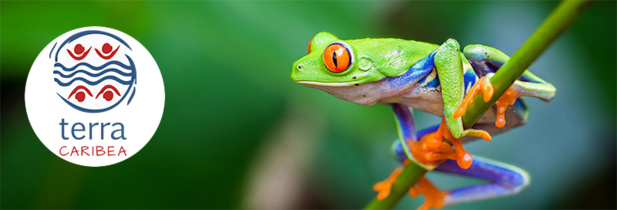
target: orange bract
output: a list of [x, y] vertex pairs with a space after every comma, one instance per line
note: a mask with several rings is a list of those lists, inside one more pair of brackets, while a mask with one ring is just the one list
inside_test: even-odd
[[332, 44], [325, 49], [323, 57], [324, 63], [326, 67], [329, 70], [336, 73], [344, 71], [349, 67], [350, 63], [350, 56], [349, 52], [343, 45], [339, 44]]

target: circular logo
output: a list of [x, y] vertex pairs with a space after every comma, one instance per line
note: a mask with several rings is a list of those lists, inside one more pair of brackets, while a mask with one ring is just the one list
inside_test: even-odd
[[28, 75], [25, 92], [25, 103], [29, 120], [37, 136], [50, 151], [69, 162], [86, 166], [105, 166], [120, 162], [132, 156], [145, 146], [155, 132], [160, 122], [164, 107], [164, 87], [162, 77], [154, 59], [139, 42], [125, 33], [105, 27], [86, 27], [73, 30], [58, 37], [45, 47], [36, 59]]

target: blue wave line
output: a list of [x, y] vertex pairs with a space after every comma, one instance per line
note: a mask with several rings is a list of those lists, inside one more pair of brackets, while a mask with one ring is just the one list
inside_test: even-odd
[[55, 63], [54, 67], [58, 67], [62, 68], [63, 71], [72, 71], [76, 69], [77, 67], [81, 66], [85, 66], [93, 70], [101, 70], [110, 65], [116, 64], [117, 65], [125, 69], [131, 70], [131, 71], [135, 69], [133, 68], [135, 67], [126, 65], [118, 61], [110, 61], [98, 67], [92, 65], [88, 63], [84, 62], [79, 63], [72, 67], [68, 68], [63, 65], [60, 63]]
[[[132, 100], [134, 96], [136, 91], [136, 87], [133, 87], [133, 90], [131, 95], [128, 100], [127, 105], [129, 105]], [[128, 94], [128, 91], [127, 92]]]
[[55, 48], [58, 42], [54, 43], [54, 47], [53, 45], [51, 52], [50, 50], [49, 58], [51, 59], [51, 54], [52, 56], [53, 51]]
[[89, 85], [95, 85], [100, 83], [105, 80], [112, 79], [110, 80], [114, 80], [119, 83], [125, 85], [130, 85], [133, 80], [133, 79], [126, 81], [121, 80], [118, 78], [114, 76], [107, 76], [95, 81], [90, 81], [80, 77], [74, 79], [66, 83], [62, 83], [58, 78], [54, 78], [54, 81], [60, 85], [60, 86], [65, 87], [70, 85], [76, 81], [82, 81]]
[[130, 76], [133, 74], [131, 73], [126, 73], [118, 69], [112, 68], [108, 69], [107, 69], [99, 73], [91, 73], [85, 70], [78, 70], [74, 72], [67, 75], [61, 73], [60, 71], [56, 70], [53, 71], [53, 74], [57, 74], [61, 77], [64, 78], [68, 78], [72, 77], [78, 73], [84, 73], [89, 76], [92, 77], [97, 77], [102, 75], [108, 72], [114, 72], [119, 74], [123, 76]]

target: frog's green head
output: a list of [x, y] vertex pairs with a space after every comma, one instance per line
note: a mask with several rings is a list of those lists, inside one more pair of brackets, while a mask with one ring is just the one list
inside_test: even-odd
[[366, 84], [380, 81], [386, 77], [394, 77], [403, 74], [413, 63], [404, 47], [406, 41], [398, 39], [372, 39], [342, 40], [327, 32], [320, 32], [309, 42], [309, 54], [298, 60], [293, 64], [291, 78], [298, 83], [323, 90], [339, 98], [365, 105], [373, 105], [378, 99], [370, 96], [377, 96], [378, 94], [369, 90]]

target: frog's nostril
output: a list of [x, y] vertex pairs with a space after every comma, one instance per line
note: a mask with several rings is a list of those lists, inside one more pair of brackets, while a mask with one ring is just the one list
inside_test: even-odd
[[302, 68], [302, 65], [298, 65], [297, 68], [299, 70], [303, 69]]

